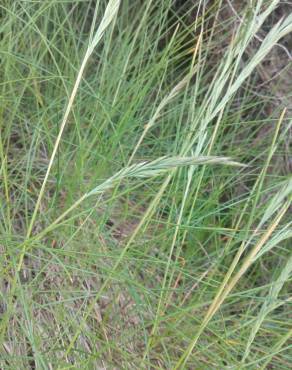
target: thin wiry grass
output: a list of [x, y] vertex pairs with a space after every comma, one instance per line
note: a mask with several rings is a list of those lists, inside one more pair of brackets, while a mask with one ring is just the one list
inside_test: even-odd
[[[49, 162], [44, 180], [41, 187], [39, 195], [32, 217], [31, 221], [28, 228], [27, 235], [29, 239], [37, 213], [44, 193], [46, 184], [57, 152], [62, 135], [74, 102], [75, 97], [77, 93], [85, 68], [91, 55], [96, 47], [100, 41], [105, 31], [109, 25], [116, 15], [118, 10], [120, 1], [114, 0], [110, 0], [108, 4], [101, 22], [94, 36], [92, 34], [90, 35], [89, 44], [77, 75], [75, 83], [66, 108], [64, 115], [57, 138], [55, 142], [53, 151]], [[94, 23], [92, 27], [92, 33], [93, 31]]]
[[291, 181], [289, 171], [287, 138], [291, 129], [291, 108], [279, 104], [281, 87], [275, 85], [276, 77], [269, 81], [263, 80], [270, 61], [274, 68], [274, 53], [285, 61], [288, 55], [278, 45], [284, 45], [291, 30], [291, 15], [278, 16], [283, 6], [278, 0], [252, 2], [248, 6], [216, 0], [211, 3], [189, 0], [179, 6], [173, 1], [70, 1], [17, 2], [6, 0], [0, 7], [0, 75], [0, 189], [1, 274], [0, 305], [3, 316], [1, 322], [1, 369], [31, 368], [46, 369], [85, 368], [165, 369], [268, 368], [287, 369], [291, 361], [289, 356], [291, 255], [289, 244], [291, 237]]
[[[54, 146], [42, 185], [31, 218], [26, 235], [27, 239], [30, 237], [33, 227], [42, 199], [54, 160], [55, 159], [60, 142], [62, 136], [78, 90], [84, 71], [89, 59], [95, 48], [100, 41], [105, 31], [117, 13], [120, 1], [114, 0], [110, 0], [108, 4], [103, 18], [94, 36], [90, 35], [89, 44], [82, 62], [71, 94], [61, 123], [59, 132], [55, 142]], [[26, 243], [24, 246], [20, 254], [19, 261], [17, 265], [17, 272], [12, 283], [11, 292], [11, 298], [8, 304], [7, 314], [4, 319], [3, 332], [5, 331], [5, 326], [9, 319], [9, 312], [12, 305], [12, 298], [15, 292], [18, 277], [17, 276], [22, 267], [24, 258], [26, 251]]]
[[[242, 361], [244, 363], [250, 352], [251, 346], [255, 338], [257, 333], [266, 317], [269, 313], [287, 302], [287, 301], [278, 300], [279, 294], [285, 283], [290, 279], [292, 271], [292, 256], [287, 261], [281, 272], [279, 276], [276, 280], [272, 282], [270, 290], [266, 300], [264, 302], [260, 312], [253, 327], [252, 328], [246, 347]], [[291, 300], [291, 296], [288, 300]]]

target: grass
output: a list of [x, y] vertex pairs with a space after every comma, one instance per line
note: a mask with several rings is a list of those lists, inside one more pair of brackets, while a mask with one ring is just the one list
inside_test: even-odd
[[[291, 367], [291, 298], [289, 290], [292, 273], [291, 248], [291, 172], [289, 168], [289, 134], [291, 130], [291, 96], [285, 92], [291, 63], [287, 46], [292, 29], [292, 15], [280, 16], [282, 4], [276, 0], [230, 5], [228, 1], [145, 1], [90, 1], [80, 0], [20, 1], [4, 0], [0, 6], [0, 161], [1, 290], [0, 369], [286, 369]], [[269, 68], [279, 55], [282, 70], [269, 80]]]

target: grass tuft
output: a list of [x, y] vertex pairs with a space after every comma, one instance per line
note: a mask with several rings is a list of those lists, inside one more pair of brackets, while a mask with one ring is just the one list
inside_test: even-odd
[[0, 278], [0, 369], [288, 369], [291, 365], [291, 252], [291, 207], [292, 193], [290, 149], [291, 124], [290, 53], [292, 22], [288, 4], [275, 0], [246, 2], [234, 1], [181, 1], [77, 0], [23, 1], [3, 0], [0, 5]]

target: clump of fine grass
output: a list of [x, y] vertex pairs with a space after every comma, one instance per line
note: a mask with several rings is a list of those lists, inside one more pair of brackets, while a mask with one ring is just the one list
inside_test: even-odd
[[1, 106], [0, 110], [1, 242], [1, 369], [35, 368], [39, 369], [92, 368], [121, 369], [161, 368], [170, 369], [269, 368], [286, 369], [289, 365], [289, 340], [291, 336], [289, 309], [291, 302], [288, 287], [291, 279], [290, 232], [291, 182], [287, 163], [287, 137], [291, 128], [290, 107], [280, 105], [275, 94], [261, 89], [266, 62], [275, 49], [286, 50], [285, 42], [292, 30], [292, 18], [288, 15], [267, 25], [278, 11], [280, 1], [257, 1], [245, 7], [223, 1], [204, 2], [187, 0], [182, 7], [179, 2], [83, 1], [16, 2], [7, 0], [0, 7]]

